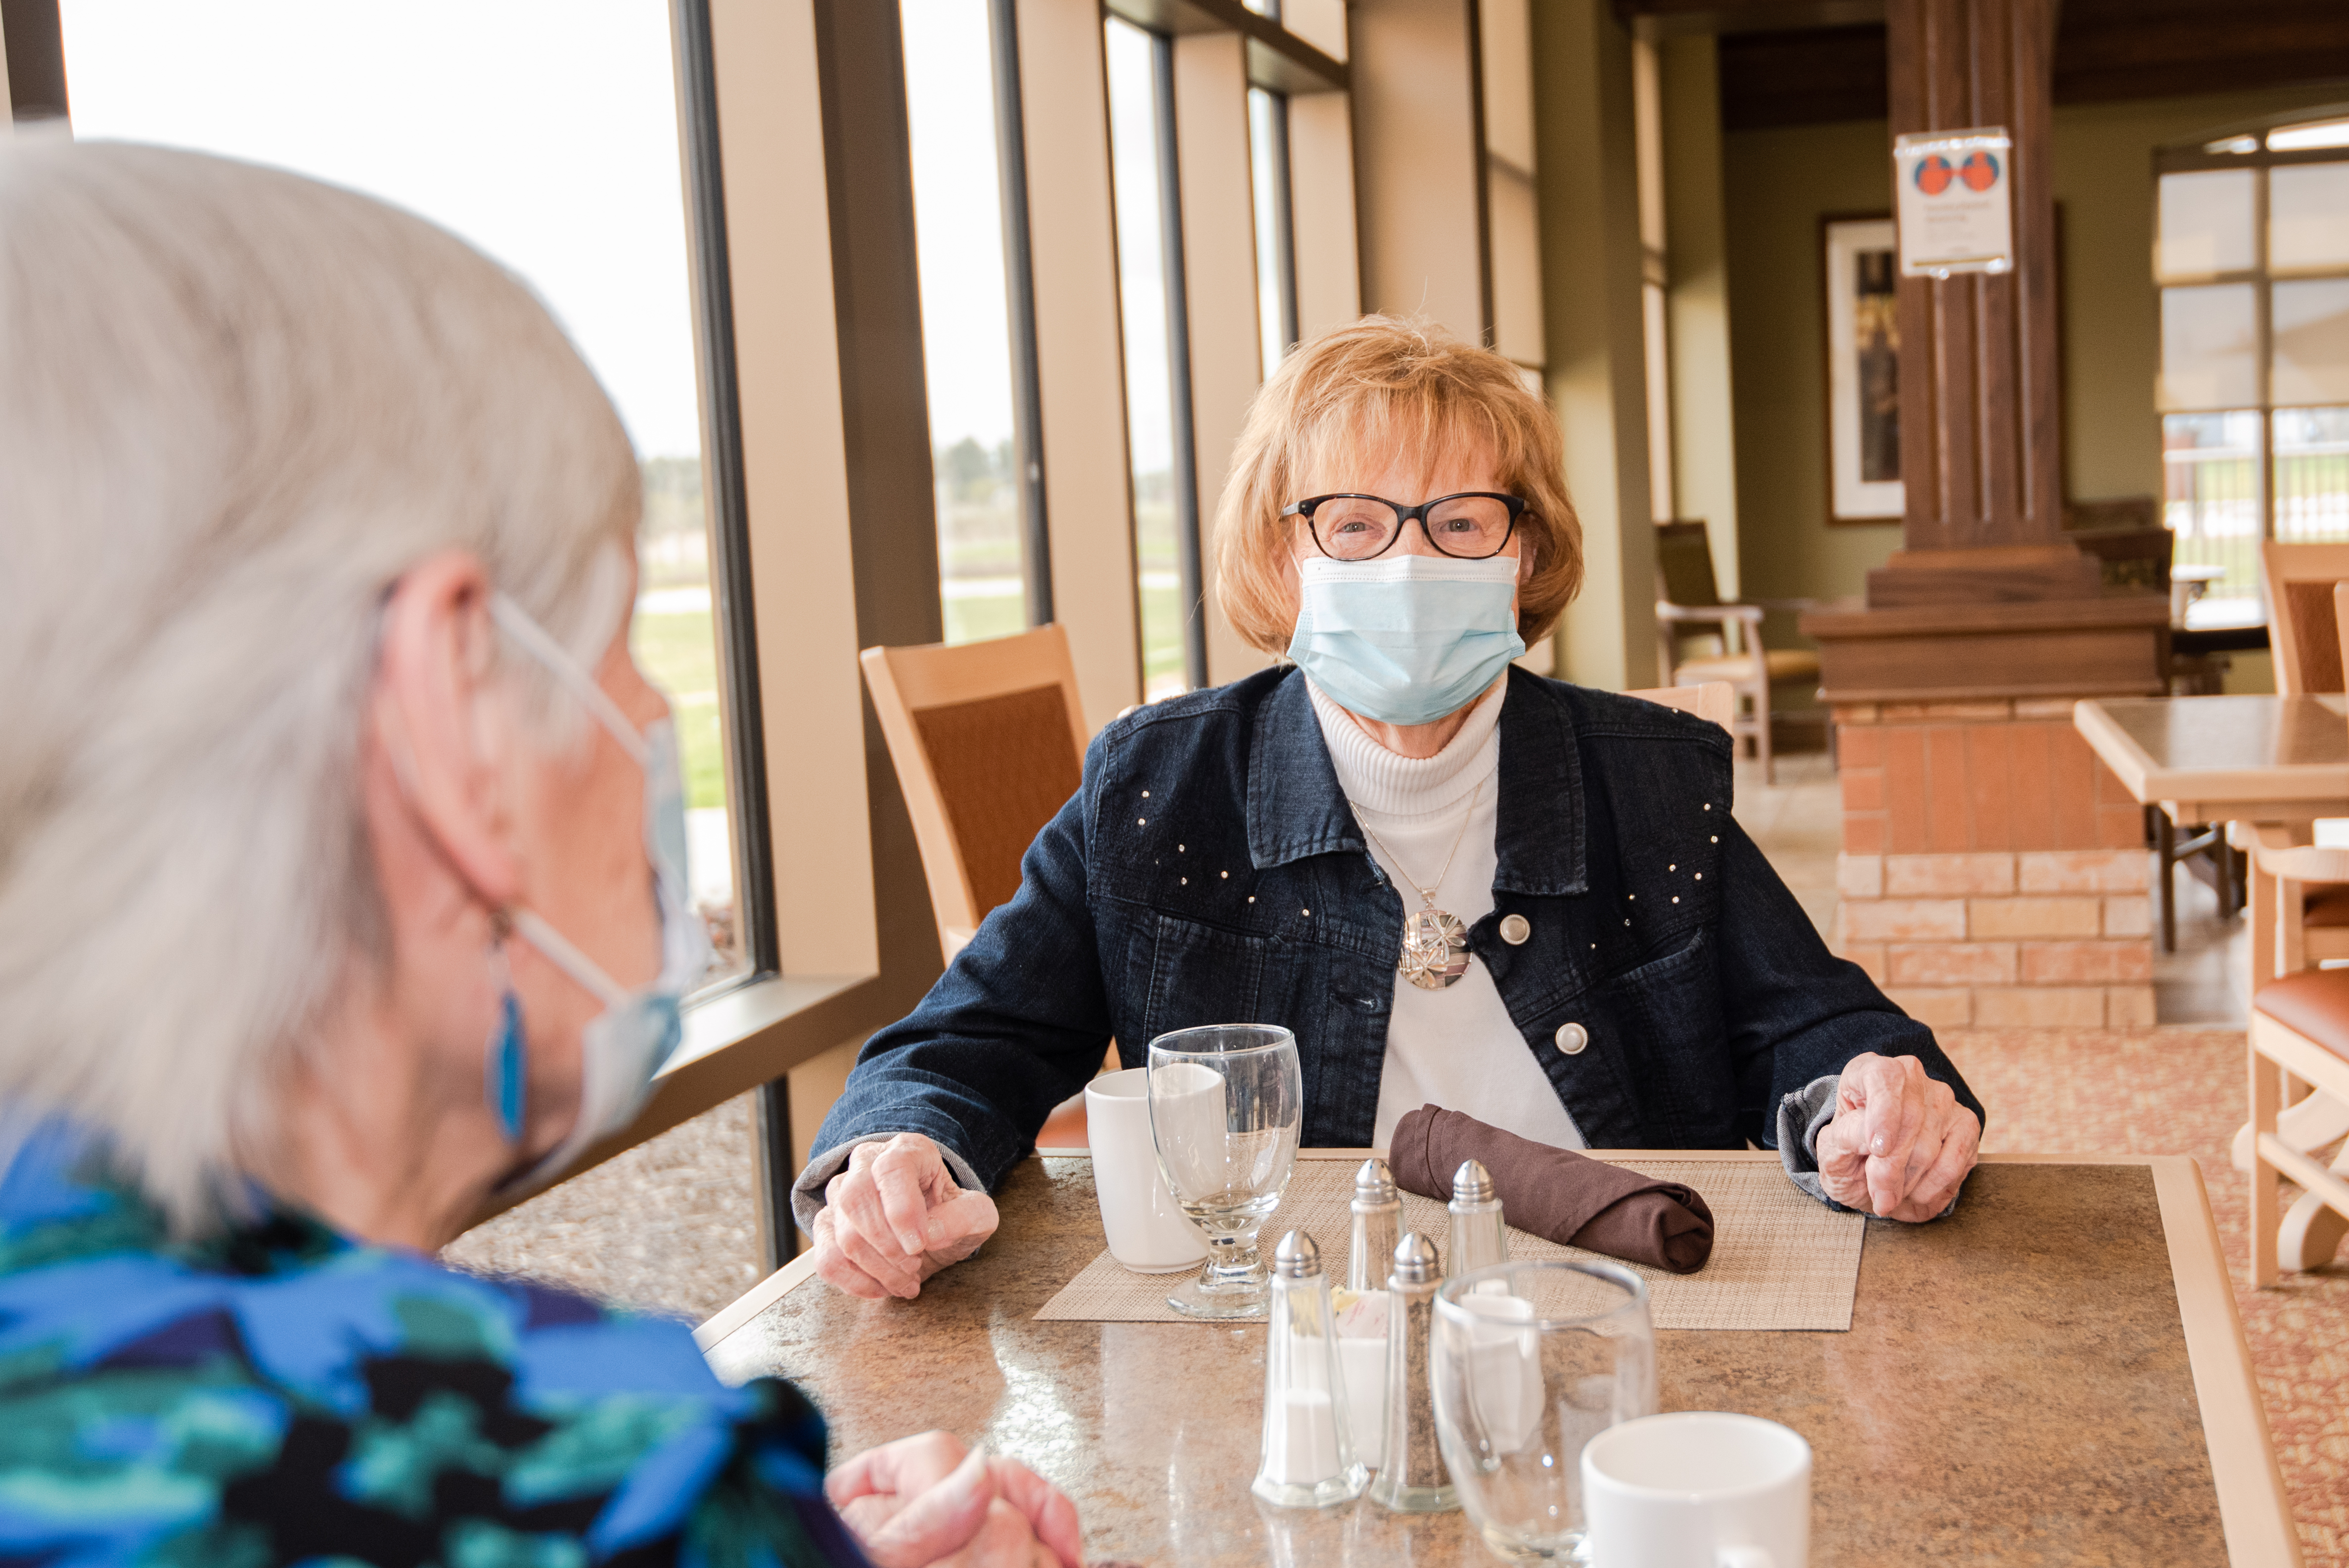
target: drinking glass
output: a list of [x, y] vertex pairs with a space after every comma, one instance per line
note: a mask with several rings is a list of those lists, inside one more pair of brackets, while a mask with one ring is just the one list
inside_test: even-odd
[[1431, 1340], [1431, 1382], [1438, 1444], [1463, 1508], [1492, 1552], [1511, 1563], [1580, 1562], [1587, 1524], [1579, 1464], [1583, 1445], [1606, 1428], [1655, 1412], [1654, 1336], [1644, 1282], [1628, 1269], [1604, 1263], [1557, 1260], [1509, 1263], [1450, 1280], [1437, 1295]]
[[1278, 1206], [1294, 1166], [1301, 1120], [1301, 1078], [1293, 1034], [1276, 1026], [1216, 1024], [1160, 1035], [1150, 1044], [1148, 1099], [1154, 1144], [1162, 1173], [1181, 1211], [1206, 1234], [1209, 1253], [1201, 1271], [1167, 1298], [1170, 1308], [1187, 1315], [1214, 1318], [1262, 1317], [1267, 1308], [1266, 1274], [1256, 1246], [1258, 1231]]

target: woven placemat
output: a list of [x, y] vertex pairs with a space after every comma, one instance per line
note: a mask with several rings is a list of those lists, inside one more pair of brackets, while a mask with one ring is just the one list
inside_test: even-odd
[[[1693, 1188], [1703, 1196], [1715, 1216], [1715, 1246], [1705, 1268], [1689, 1276], [1630, 1264], [1649, 1284], [1653, 1324], [1660, 1329], [1795, 1330], [1848, 1331], [1866, 1223], [1858, 1214], [1834, 1212], [1797, 1191], [1775, 1163], [1736, 1161], [1620, 1161], [1612, 1162]], [[1340, 1283], [1346, 1277], [1354, 1162], [1300, 1159], [1280, 1207], [1259, 1233], [1268, 1257], [1274, 1240], [1289, 1229], [1306, 1229], [1319, 1243], [1325, 1269]], [[1037, 1320], [1195, 1323], [1167, 1309], [1164, 1297], [1183, 1274], [1141, 1274], [1124, 1269], [1104, 1250], [1038, 1312]], [[1404, 1192], [1402, 1225], [1445, 1243], [1449, 1220], [1443, 1203]], [[1508, 1245], [1512, 1260], [1595, 1256], [1511, 1228]]]

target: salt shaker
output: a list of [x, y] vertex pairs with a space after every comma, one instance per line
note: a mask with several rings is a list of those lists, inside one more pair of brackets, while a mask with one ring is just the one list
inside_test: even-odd
[[1507, 1261], [1505, 1214], [1487, 1170], [1479, 1162], [1470, 1159], [1456, 1171], [1448, 1209], [1450, 1219], [1450, 1263], [1445, 1277], [1452, 1278]]
[[1381, 1467], [1368, 1489], [1371, 1500], [1391, 1510], [1406, 1512], [1441, 1512], [1460, 1506], [1437, 1446], [1430, 1378], [1430, 1345], [1434, 1297], [1441, 1283], [1436, 1248], [1415, 1233], [1407, 1233], [1395, 1250], [1389, 1288], [1392, 1294], [1389, 1342], [1386, 1436]]
[[1386, 1275], [1398, 1240], [1401, 1206], [1398, 1190], [1386, 1161], [1372, 1157], [1358, 1167], [1351, 1206], [1352, 1223], [1346, 1289], [1359, 1294], [1384, 1290]]
[[1316, 1244], [1307, 1232], [1290, 1231], [1278, 1243], [1270, 1272], [1266, 1394], [1259, 1469], [1250, 1489], [1256, 1496], [1278, 1507], [1320, 1507], [1352, 1500], [1366, 1485], [1368, 1470], [1354, 1456], [1343, 1381], [1338, 1366], [1331, 1295]]

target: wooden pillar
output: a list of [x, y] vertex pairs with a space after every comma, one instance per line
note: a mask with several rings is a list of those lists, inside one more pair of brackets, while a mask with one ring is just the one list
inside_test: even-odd
[[2062, 539], [2054, 207], [2051, 191], [2051, 68], [2057, 0], [1890, 0], [1888, 15], [1891, 135], [1999, 125], [2010, 133], [2014, 264], [2009, 272], [1900, 278], [1899, 287], [1902, 475], [1906, 495], [1904, 549], [1868, 578], [1870, 607], [2073, 599], [2099, 593], [2098, 564]]
[[2137, 1027], [2155, 1021], [2147, 870], [2139, 810], [2071, 727], [2077, 697], [2166, 692], [2169, 634], [2166, 595], [2103, 593], [2098, 564], [2065, 540], [2062, 529], [2054, 213], [2050, 187], [2050, 71], [2056, 0], [1888, 0], [1891, 135], [2002, 126], [2009, 135], [2013, 265], [2007, 271], [1900, 278], [1898, 294], [1904, 548], [1868, 577], [1867, 608], [1832, 606], [1804, 615], [1803, 630], [1821, 645], [1823, 698], [1835, 708], [1844, 813], [1837, 949], [1869, 971], [1912, 1016], [1937, 1026]]

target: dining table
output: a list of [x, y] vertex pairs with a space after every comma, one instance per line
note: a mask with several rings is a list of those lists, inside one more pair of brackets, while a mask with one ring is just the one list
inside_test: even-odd
[[[2349, 817], [2349, 697], [2340, 694], [2238, 695], [2083, 700], [2075, 706], [2075, 727], [2137, 801], [2158, 807], [2178, 827], [2234, 823], [2253, 845], [2305, 842], [2313, 822]], [[2279, 972], [2280, 898], [2297, 895], [2298, 884], [2281, 883], [2255, 851], [2250, 858], [2247, 905], [2251, 928], [2249, 991], [2253, 995]], [[2313, 1094], [2283, 1109], [2278, 1135], [2297, 1150], [2313, 1150], [2349, 1134], [2349, 1106]], [[2251, 1168], [2247, 1130], [2236, 1138], [2235, 1164], [2243, 1171]], [[2310, 1257], [2294, 1266], [2312, 1266], [2325, 1260]]]
[[[2202, 1181], [2189, 1158], [1985, 1155], [1951, 1213], [1924, 1225], [1866, 1220], [1847, 1331], [1659, 1329], [1656, 1359], [1658, 1408], [1742, 1410], [1791, 1426], [1814, 1449], [1812, 1568], [1899, 1563], [2297, 1564], [2300, 1552]], [[1366, 1498], [1321, 1511], [1275, 1509], [1250, 1495], [1261, 1426], [1266, 1330], [1259, 1323], [1039, 1321], [1038, 1311], [1103, 1250], [1090, 1159], [1071, 1150], [1017, 1163], [998, 1191], [1000, 1228], [972, 1257], [931, 1277], [915, 1299], [859, 1300], [823, 1281], [804, 1253], [696, 1331], [709, 1363], [725, 1380], [788, 1377], [824, 1411], [835, 1456], [936, 1428], [1028, 1464], [1068, 1493], [1081, 1518], [1089, 1564], [1409, 1564], [1436, 1568], [1498, 1561], [1463, 1513], [1392, 1514]], [[1671, 1150], [1643, 1158], [1767, 1161], [1773, 1152]], [[1370, 1150], [1307, 1150], [1299, 1159], [1360, 1161]]]

